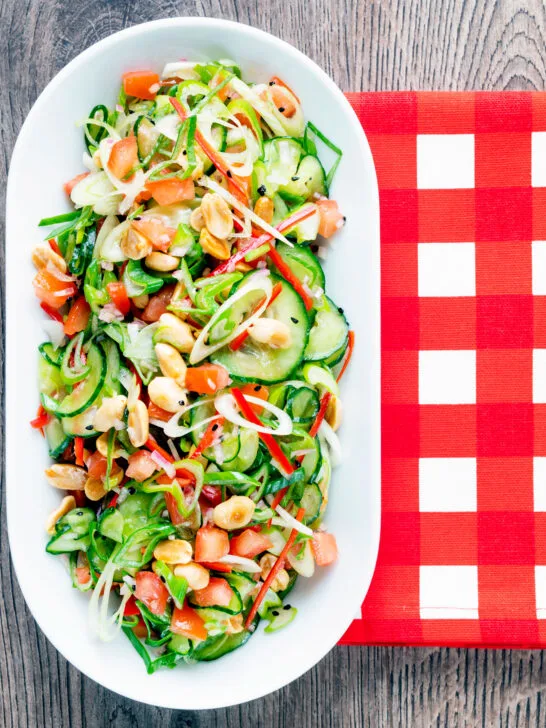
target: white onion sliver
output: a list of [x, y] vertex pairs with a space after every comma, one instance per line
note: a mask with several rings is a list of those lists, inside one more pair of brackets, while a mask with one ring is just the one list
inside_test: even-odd
[[257, 573], [261, 572], [261, 567], [254, 561], [248, 558], [238, 556], [234, 555], [227, 555], [217, 560], [221, 563], [229, 564], [237, 566], [241, 570], [250, 573]]
[[279, 515], [284, 523], [286, 527], [295, 529], [304, 534], [310, 536], [314, 535], [312, 529], [296, 520], [289, 512], [285, 510], [282, 506], [278, 505], [275, 510]]
[[164, 429], [165, 434], [169, 437], [182, 437], [199, 428], [215, 420], [219, 419], [219, 415], [215, 415], [200, 421], [189, 427], [184, 427], [177, 424], [177, 423], [183, 411], [177, 413], [165, 424]]
[[65, 341], [65, 336], [62, 323], [54, 320], [47, 319], [42, 322], [42, 326], [46, 334], [55, 348], [56, 349], [63, 345]]
[[168, 477], [174, 479], [176, 476], [176, 470], [173, 465], [163, 455], [157, 451], [151, 452], [151, 457], [161, 470], [162, 468]]
[[293, 424], [292, 420], [287, 413], [269, 402], [250, 395], [245, 395], [245, 398], [249, 403], [258, 405], [273, 414], [278, 419], [278, 426], [273, 428], [262, 425], [257, 425], [243, 417], [237, 410], [236, 401], [231, 393], [226, 393], [216, 397], [215, 402], [216, 410], [226, 419], [234, 424], [266, 434], [281, 436], [290, 435], [293, 429]]
[[340, 464], [342, 457], [342, 448], [338, 437], [329, 424], [324, 420], [319, 428], [319, 432], [325, 439], [329, 447], [331, 454], [332, 466], [334, 467]]
[[172, 439], [168, 438], [167, 443], [169, 450], [175, 461], [181, 460], [182, 459]]

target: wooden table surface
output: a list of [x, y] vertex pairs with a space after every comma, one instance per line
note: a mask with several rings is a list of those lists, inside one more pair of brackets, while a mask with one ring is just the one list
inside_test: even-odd
[[[157, 18], [182, 15], [201, 15], [227, 18], [255, 25], [290, 41], [320, 64], [344, 90], [451, 89], [544, 89], [546, 81], [546, 8], [542, 0], [263, 0], [98, 0], [0, 0], [0, 229], [4, 231], [4, 192], [9, 160], [18, 131], [35, 98], [57, 71], [87, 46], [124, 27]], [[543, 652], [443, 649], [337, 647], [316, 667], [293, 684], [269, 697], [236, 708], [198, 713], [155, 709], [120, 697], [84, 677], [58, 654], [39, 630], [25, 605], [10, 563], [5, 517], [0, 525], [0, 727], [71, 728], [107, 726], [144, 728], [236, 726], [298, 727], [412, 726], [546, 726], [546, 669]]]

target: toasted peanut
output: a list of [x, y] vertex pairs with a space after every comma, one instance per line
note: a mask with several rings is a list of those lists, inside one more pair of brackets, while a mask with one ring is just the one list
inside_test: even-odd
[[124, 477], [124, 470], [115, 462], [113, 462], [110, 474], [109, 481], [109, 489], [117, 487], [122, 481]]
[[[108, 450], [108, 441], [109, 433], [105, 432], [99, 436], [96, 441], [96, 447], [100, 454], [107, 458]], [[126, 451], [116, 442], [111, 456], [115, 459], [123, 456], [127, 457]]]
[[191, 561], [192, 555], [192, 547], [190, 542], [182, 539], [175, 539], [171, 540], [167, 539], [158, 544], [154, 550], [153, 554], [155, 559], [162, 561], [168, 564], [187, 564]]
[[114, 427], [119, 427], [127, 404], [127, 397], [123, 395], [116, 395], [116, 396], [104, 398], [94, 417], [93, 424], [96, 430], [102, 432], [106, 432]]
[[137, 400], [133, 409], [129, 412], [128, 421], [128, 433], [131, 444], [135, 447], [142, 447], [148, 439], [149, 433], [149, 418], [147, 408], [142, 400]]
[[227, 622], [226, 630], [226, 634], [238, 634], [244, 630], [243, 619], [242, 614], [238, 614], [229, 618]]
[[249, 334], [251, 338], [259, 343], [262, 343], [276, 349], [284, 349], [289, 348], [292, 342], [292, 337], [288, 325], [281, 321], [269, 318], [258, 318], [249, 328]]
[[252, 518], [255, 508], [255, 503], [248, 496], [232, 496], [227, 500], [219, 504], [214, 508], [213, 515], [214, 523], [221, 528], [228, 530], [238, 529], [247, 525]]
[[55, 532], [55, 526], [58, 520], [76, 507], [76, 502], [74, 496], [68, 495], [63, 498], [58, 508], [51, 512], [46, 522], [46, 532], [52, 536]]
[[147, 267], [153, 270], [163, 272], [167, 272], [175, 270], [178, 268], [180, 260], [178, 257], [157, 251], [154, 251], [145, 258], [145, 263]]
[[160, 316], [159, 323], [160, 324], [154, 336], [154, 343], [168, 343], [182, 353], [190, 353], [195, 343], [191, 327], [175, 315], [171, 313], [165, 313]]
[[217, 238], [209, 232], [209, 231], [206, 227], [201, 230], [199, 242], [205, 252], [219, 260], [228, 260], [230, 256], [230, 246], [226, 240]]
[[201, 207], [206, 227], [213, 237], [222, 240], [226, 240], [233, 230], [233, 217], [228, 204], [221, 196], [216, 193], [208, 193], [203, 197]]
[[148, 394], [152, 402], [159, 407], [169, 412], [175, 413], [187, 404], [187, 391], [179, 386], [174, 379], [167, 377], [156, 377], [148, 384]]
[[272, 200], [265, 196], [261, 196], [263, 197], [259, 197], [255, 205], [254, 210], [255, 214], [262, 218], [266, 223], [271, 224], [273, 219], [274, 209], [274, 204]]
[[208, 586], [210, 578], [210, 574], [208, 570], [201, 565], [194, 562], [183, 564], [179, 564], [174, 567], [174, 575], [180, 577], [184, 577], [187, 581], [190, 588], [194, 590], [202, 589]]
[[[261, 579], [265, 581], [269, 575], [270, 571], [277, 560], [277, 557], [271, 554], [265, 554], [259, 561], [259, 565], [262, 569], [261, 574]], [[271, 589], [276, 592], [281, 591], [287, 588], [289, 581], [289, 574], [285, 569], [281, 569], [277, 574], [271, 585]]]
[[141, 295], [132, 297], [132, 300], [135, 306], [140, 309], [145, 309], [148, 304], [149, 300], [149, 295], [147, 294], [143, 294]]
[[340, 398], [333, 394], [328, 404], [325, 415], [325, 419], [335, 432], [338, 430], [342, 421], [342, 404]]
[[133, 260], [138, 260], [146, 257], [152, 252], [153, 246], [146, 237], [131, 227], [129, 227], [128, 231], [122, 238], [120, 244], [121, 249], [124, 255]]
[[155, 351], [160, 367], [161, 371], [165, 377], [171, 377], [180, 387], [184, 387], [187, 366], [183, 358], [177, 349], [169, 344], [163, 343], [159, 343], [155, 345]]
[[85, 494], [89, 500], [93, 501], [97, 501], [104, 497], [107, 491], [106, 490], [103, 481], [99, 479], [89, 477], [85, 484]]
[[205, 220], [203, 214], [202, 207], [200, 206], [193, 210], [190, 216], [190, 226], [195, 230], [199, 232], [205, 227]]
[[49, 264], [50, 264], [60, 271], [66, 274], [67, 268], [66, 262], [63, 257], [57, 253], [47, 244], [42, 243], [35, 247], [32, 252], [32, 259], [33, 263], [38, 270], [44, 268]]
[[250, 271], [253, 268], [251, 266], [243, 261], [240, 261], [235, 264], [235, 270], [239, 272], [245, 273]]
[[84, 490], [85, 484], [87, 477], [87, 473], [85, 469], [81, 467], [69, 464], [53, 464], [50, 468], [46, 469], [45, 474], [48, 483], [54, 487], [65, 490]]

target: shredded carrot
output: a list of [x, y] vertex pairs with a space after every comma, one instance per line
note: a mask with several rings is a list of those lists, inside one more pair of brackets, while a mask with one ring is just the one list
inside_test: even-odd
[[328, 406], [332, 396], [331, 392], [325, 392], [320, 402], [320, 407], [314, 422], [309, 431], [310, 437], [314, 438], [317, 434], [320, 427], [325, 417]]
[[355, 336], [354, 331], [348, 331], [348, 342], [347, 349], [341, 369], [337, 377], [337, 382], [340, 381], [345, 371], [348, 366], [352, 356], [354, 348]]

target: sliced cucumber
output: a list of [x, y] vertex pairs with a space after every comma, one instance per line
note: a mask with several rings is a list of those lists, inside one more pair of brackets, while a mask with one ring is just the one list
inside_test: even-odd
[[317, 157], [313, 155], [306, 155], [301, 159], [296, 172], [288, 184], [282, 186], [283, 191], [295, 196], [301, 196], [307, 199], [312, 200], [316, 199], [315, 195], [327, 196], [328, 192], [326, 181], [326, 175], [321, 163]]
[[266, 169], [265, 184], [268, 191], [274, 192], [280, 187], [289, 184], [296, 175], [300, 159], [303, 151], [302, 146], [300, 141], [291, 137], [276, 137], [264, 142], [264, 162]]
[[264, 629], [264, 633], [272, 633], [278, 631], [292, 622], [297, 614], [297, 608], [286, 605], [282, 608], [274, 608], [268, 612], [266, 616], [270, 623]]
[[324, 360], [324, 364], [330, 367], [336, 366], [343, 358], [347, 349], [348, 337], [344, 342], [342, 346], [336, 351]]
[[81, 413], [92, 405], [100, 393], [106, 374], [106, 359], [98, 346], [91, 345], [87, 354], [87, 361], [91, 370], [89, 375], [85, 381], [59, 402], [55, 400], [46, 394], [42, 394], [44, 408], [60, 417], [73, 417]]
[[213, 637], [211, 637], [204, 641], [196, 644], [191, 653], [190, 657], [190, 661], [211, 661], [219, 658], [245, 644], [252, 634], [249, 630], [245, 630], [235, 634], [223, 634]]
[[56, 418], [52, 418], [44, 428], [44, 432], [49, 451], [49, 456], [55, 459], [59, 457], [70, 443], [71, 439], [65, 432], [63, 426], [62, 421]]
[[305, 208], [314, 209], [314, 213], [285, 232], [286, 237], [295, 238], [298, 244], [308, 243], [314, 241], [318, 235], [320, 221], [320, 217], [317, 206], [314, 203], [308, 202], [297, 210], [299, 211]]
[[245, 606], [250, 596], [256, 589], [257, 582], [248, 574], [241, 572], [233, 572], [229, 574], [226, 574], [226, 580], [230, 585], [231, 587], [236, 589], [242, 600]]
[[170, 650], [179, 654], [186, 655], [190, 653], [191, 649], [191, 643], [189, 639], [183, 635], [173, 634], [170, 640], [167, 645]]
[[99, 434], [94, 428], [95, 406], [97, 402], [94, 405], [75, 417], [62, 417], [62, 425], [65, 433], [71, 437], [81, 437], [86, 438], [93, 437]]
[[310, 387], [300, 387], [296, 389], [291, 387], [287, 393], [285, 405], [285, 409], [295, 423], [309, 424], [313, 422], [319, 410], [320, 404], [318, 395], [315, 389]]
[[[202, 616], [211, 616], [210, 613], [218, 612], [222, 613], [223, 617], [216, 617], [219, 619], [223, 619], [227, 615], [235, 615], [240, 613], [243, 608], [243, 601], [238, 591], [234, 586], [230, 584], [233, 593], [229, 605], [225, 606], [204, 607], [200, 607], [194, 603], [193, 604], [194, 608], [202, 614]], [[192, 595], [190, 594], [189, 599], [191, 603], [192, 600]]]
[[265, 595], [265, 596], [258, 609], [258, 613], [260, 617], [266, 617], [268, 611], [272, 608], [282, 608], [282, 601], [278, 594], [269, 588]]
[[[203, 455], [210, 461], [222, 466], [227, 466], [226, 469], [233, 469], [231, 466], [237, 457], [240, 449], [240, 435], [230, 422], [225, 422], [223, 426], [222, 436], [217, 446], [210, 447], [203, 451]], [[190, 424], [194, 426], [212, 416], [217, 414], [213, 401], [209, 401], [198, 407], [194, 407], [191, 411]], [[194, 444], [198, 446], [209, 424], [207, 423], [193, 430], [191, 434]]]
[[305, 509], [304, 518], [304, 522], [307, 524], [312, 523], [319, 516], [323, 498], [319, 486], [315, 483], [311, 483], [305, 487], [304, 493], [299, 505]]
[[44, 342], [39, 347], [39, 351], [41, 355], [45, 358], [48, 363], [55, 366], [59, 366], [63, 355], [63, 347], [54, 348], [52, 343], [48, 342]]
[[[281, 283], [282, 291], [268, 309], [268, 316], [283, 322], [288, 326], [291, 336], [291, 346], [286, 349], [277, 349], [255, 342], [249, 337], [238, 350], [233, 351], [228, 347], [224, 347], [213, 354], [211, 358], [214, 362], [223, 365], [233, 377], [246, 381], [250, 380], [265, 383], [283, 381], [294, 371], [301, 361], [307, 344], [310, 323], [303, 301], [290, 284], [272, 274], [272, 283]], [[244, 277], [238, 285], [244, 285]]]
[[224, 470], [232, 470], [243, 473], [253, 465], [258, 453], [259, 445], [259, 437], [256, 431], [249, 429], [243, 429], [238, 436], [240, 447], [236, 458], [230, 462], [224, 461], [220, 467]]
[[41, 394], [50, 397], [53, 395], [59, 395], [65, 393], [65, 386], [60, 373], [60, 368], [41, 355], [38, 360], [38, 378], [39, 390]]
[[123, 543], [123, 538], [124, 518], [122, 513], [118, 510], [114, 508], [107, 508], [102, 514], [98, 522], [98, 530], [102, 535], [119, 543]]
[[325, 284], [325, 278], [323, 270], [317, 257], [311, 251], [308, 247], [296, 246], [291, 247], [281, 242], [277, 242], [276, 247], [277, 252], [288, 266], [293, 274], [303, 283], [305, 283], [310, 289], [314, 289], [318, 287], [324, 290]]
[[315, 361], [326, 359], [339, 350], [347, 339], [349, 327], [344, 315], [331, 299], [324, 296], [322, 304], [316, 314], [315, 320], [311, 329], [308, 342], [304, 356], [306, 360]]

